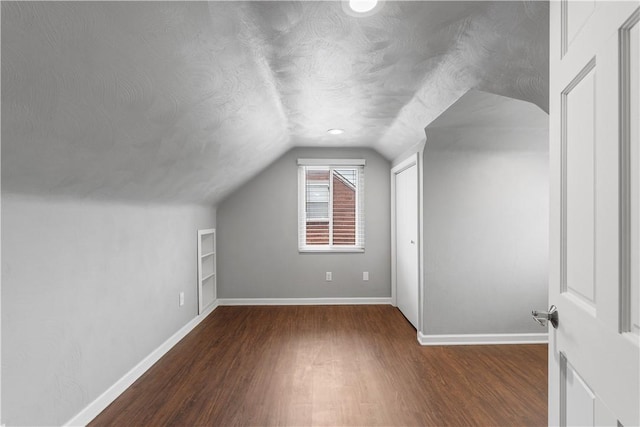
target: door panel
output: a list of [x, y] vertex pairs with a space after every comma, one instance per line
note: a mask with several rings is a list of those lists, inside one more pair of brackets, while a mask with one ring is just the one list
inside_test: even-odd
[[638, 335], [631, 333], [637, 318], [638, 278], [640, 223], [639, 215], [640, 183], [638, 168], [640, 157], [637, 140], [638, 113], [637, 32], [637, 18], [640, 14], [640, 2], [609, 2], [581, 3], [565, 0], [550, 3], [550, 174], [551, 183], [549, 300], [559, 309], [559, 327], [551, 330], [549, 348], [549, 425], [640, 425], [640, 341]]
[[563, 156], [562, 165], [565, 177], [562, 190], [565, 202], [562, 221], [566, 228], [566, 244], [564, 249], [566, 278], [562, 290], [585, 302], [592, 313], [595, 309], [596, 288], [595, 290], [594, 269], [584, 267], [594, 265], [595, 241], [594, 195], [595, 163], [595, 134], [593, 125], [595, 117], [595, 62], [591, 61], [580, 73], [563, 93], [563, 106], [562, 125], [565, 129], [563, 137]]
[[418, 267], [418, 198], [417, 175], [417, 165], [415, 164], [396, 174], [395, 182], [396, 208], [396, 302], [397, 306], [414, 327], [418, 328]]
[[[636, 20], [630, 21], [628, 26], [624, 28], [621, 35], [623, 39], [623, 45], [621, 53], [623, 57], [622, 65], [623, 87], [628, 87], [628, 117], [624, 117], [623, 123], [628, 124], [628, 134], [623, 134], [623, 143], [628, 143], [630, 173], [623, 177], [629, 179], [630, 191], [628, 196], [630, 200], [629, 213], [630, 240], [629, 255], [629, 270], [630, 276], [628, 285], [630, 298], [629, 313], [629, 324], [622, 327], [636, 335], [640, 334], [640, 138], [640, 120], [636, 120], [640, 115], [640, 25]], [[631, 118], [637, 118], [634, 122]]]
[[561, 415], [562, 425], [583, 426], [591, 426], [595, 424], [595, 409], [596, 401], [594, 393], [575, 370], [568, 362], [564, 354], [561, 354], [560, 364], [561, 376], [561, 399], [564, 400], [562, 407], [565, 409]]

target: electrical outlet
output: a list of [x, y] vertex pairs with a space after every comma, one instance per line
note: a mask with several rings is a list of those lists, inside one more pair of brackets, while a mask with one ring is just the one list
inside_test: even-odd
[[365, 271], [364, 273], [363, 271], [363, 281], [368, 281], [369, 279], [369, 272]]
[[184, 304], [184, 292], [180, 292], [179, 295], [179, 306], [183, 306]]
[[326, 272], [326, 281], [332, 281], [332, 272]]

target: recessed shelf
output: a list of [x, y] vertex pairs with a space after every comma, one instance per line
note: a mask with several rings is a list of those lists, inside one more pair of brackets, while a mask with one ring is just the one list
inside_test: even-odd
[[199, 313], [203, 313], [206, 309], [214, 303], [216, 299], [216, 256], [215, 229], [207, 229], [203, 230], [198, 230], [198, 281]]
[[205, 276], [201, 279], [201, 282], [205, 282], [208, 279], [216, 275], [214, 274], [216, 273], [211, 273]]

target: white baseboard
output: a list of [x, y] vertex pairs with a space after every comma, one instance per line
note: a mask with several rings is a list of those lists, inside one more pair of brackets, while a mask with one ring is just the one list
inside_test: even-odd
[[163, 343], [97, 398], [64, 425], [67, 426], [85, 426], [97, 416], [129, 387], [155, 363], [220, 305], [217, 300], [202, 313], [198, 315]]
[[539, 344], [548, 343], [548, 333], [500, 334], [469, 334], [447, 335], [428, 335], [418, 332], [417, 337], [418, 342], [424, 346], [457, 345], [478, 345], [501, 344]]
[[241, 306], [254, 305], [258, 306], [271, 305], [391, 305], [391, 297], [383, 297], [359, 298], [354, 298], [241, 298], [219, 299], [219, 305], [226, 306]]

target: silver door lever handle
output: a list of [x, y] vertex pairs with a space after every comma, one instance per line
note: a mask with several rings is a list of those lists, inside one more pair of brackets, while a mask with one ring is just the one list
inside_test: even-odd
[[533, 319], [541, 325], [541, 326], [546, 327], [549, 321], [556, 330], [558, 326], [559, 318], [557, 308], [555, 305], [551, 305], [548, 312], [541, 312], [536, 310], [532, 310], [532, 315]]

